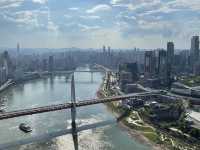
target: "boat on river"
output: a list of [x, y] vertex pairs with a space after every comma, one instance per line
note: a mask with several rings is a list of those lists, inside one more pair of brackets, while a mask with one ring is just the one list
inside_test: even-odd
[[22, 123], [19, 125], [19, 129], [24, 132], [27, 133], [32, 131], [31, 127], [24, 123]]

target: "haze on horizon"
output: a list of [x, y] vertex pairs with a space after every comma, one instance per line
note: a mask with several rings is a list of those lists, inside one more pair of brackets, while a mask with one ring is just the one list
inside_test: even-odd
[[0, 3], [0, 47], [16, 47], [16, 43], [19, 42], [22, 47], [33, 48], [60, 48], [69, 47], [92, 48], [99, 48], [103, 45], [109, 45], [113, 48], [132, 48], [136, 47], [143, 48], [153, 48], [166, 47], [166, 41], [174, 41], [176, 48], [189, 49], [191, 36], [200, 34], [200, 4], [199, 0], [117, 0], [75, 0], [71, 1], [63, 0], [1, 0]]

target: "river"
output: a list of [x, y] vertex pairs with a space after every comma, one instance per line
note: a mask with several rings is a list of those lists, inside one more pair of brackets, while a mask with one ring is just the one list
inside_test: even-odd
[[[55, 76], [42, 79], [29, 81], [23, 84], [20, 84], [10, 88], [0, 95], [7, 100], [3, 102], [6, 111], [10, 111], [47, 105], [63, 103], [70, 99], [70, 81], [64, 76]], [[37, 136], [66, 129], [70, 127], [70, 110], [60, 111], [28, 116], [0, 121], [0, 144], [10, 142], [14, 142], [18, 140], [25, 139], [33, 136]], [[151, 148], [139, 143], [129, 136], [127, 132], [122, 130], [118, 127], [117, 123], [112, 123], [114, 124], [94, 129], [83, 131], [78, 134], [80, 150], [129, 150], [133, 149], [138, 150], [147, 150]], [[91, 82], [91, 73], [75, 73], [75, 78], [76, 94], [77, 100], [83, 99], [94, 98], [96, 97], [96, 93], [102, 81], [103, 73], [93, 73], [93, 82]], [[104, 104], [96, 105], [78, 108], [77, 113], [77, 118], [78, 126], [109, 120], [115, 120], [114, 116]], [[71, 135], [70, 134], [55, 138], [49, 141], [40, 141], [42, 142], [11, 148], [10, 150], [73, 150], [73, 141]], [[21, 122], [28, 123], [33, 129], [32, 133], [25, 134], [17, 128]], [[89, 68], [81, 68], [86, 70]]]

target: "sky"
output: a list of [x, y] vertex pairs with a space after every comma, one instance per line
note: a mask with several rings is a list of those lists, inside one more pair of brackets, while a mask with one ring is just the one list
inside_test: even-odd
[[32, 48], [65, 48], [69, 47], [90, 48], [100, 48], [104, 45], [111, 46], [113, 49], [118, 48], [144, 48], [148, 49], [165, 48], [168, 41], [174, 41], [176, 49], [190, 49], [190, 40], [193, 35], [200, 35], [200, 0], [0, 0], [0, 47], [15, 47], [19, 41], [21, 47]]

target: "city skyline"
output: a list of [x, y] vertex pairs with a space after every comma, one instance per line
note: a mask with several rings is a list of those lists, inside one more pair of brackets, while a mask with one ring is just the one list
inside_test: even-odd
[[66, 47], [95, 48], [100, 48], [104, 45], [108, 45], [112, 48], [132, 48], [136, 47], [149, 49], [162, 48], [166, 48], [166, 43], [169, 41], [173, 41], [176, 49], [190, 49], [190, 40], [193, 35], [199, 35], [199, 26], [198, 26], [200, 17], [198, 0], [190, 0], [192, 1], [180, 0], [167, 1], [159, 0], [145, 0], [141, 1], [123, 0], [79, 1], [77, 0], [69, 2], [62, 0], [58, 1], [54, 0], [4, 0], [0, 2], [0, 20], [1, 26], [0, 33], [5, 36], [0, 37], [0, 47], [16, 47], [16, 43], [19, 42], [22, 47], [33, 48], [62, 48]]

